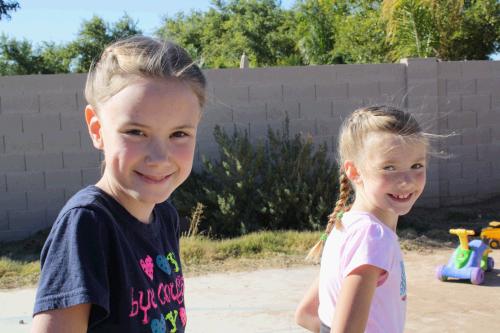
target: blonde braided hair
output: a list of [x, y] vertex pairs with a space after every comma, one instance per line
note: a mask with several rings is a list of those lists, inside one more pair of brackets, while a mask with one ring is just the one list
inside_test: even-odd
[[350, 209], [351, 204], [350, 201], [353, 193], [353, 189], [351, 184], [348, 178], [341, 167], [339, 178], [340, 187], [339, 190], [339, 195], [338, 199], [335, 204], [334, 210], [328, 217], [328, 222], [324, 232], [318, 241], [309, 252], [306, 258], [309, 261], [318, 262], [321, 256], [325, 242], [327, 237], [334, 228], [342, 229], [342, 214]]

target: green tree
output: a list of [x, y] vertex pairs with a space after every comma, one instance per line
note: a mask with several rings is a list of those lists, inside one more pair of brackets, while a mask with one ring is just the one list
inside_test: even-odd
[[74, 60], [75, 71], [80, 72], [87, 72], [92, 62], [97, 59], [107, 45], [116, 40], [137, 34], [142, 34], [141, 30], [137, 28], [137, 22], [134, 22], [132, 18], [125, 13], [118, 21], [110, 26], [102, 18], [95, 16], [89, 20], [83, 22], [76, 40], [68, 45], [70, 52], [76, 56]]
[[[269, 66], [278, 64], [281, 61], [277, 60], [293, 52], [294, 48], [294, 44], [293, 37], [290, 30], [290, 26], [285, 25], [287, 18], [281, 8], [281, 2], [274, 0], [250, 0], [244, 1], [234, 0], [229, 2], [226, 6], [219, 6], [220, 10], [232, 19], [227, 21], [227, 26], [229, 33], [239, 45], [235, 45], [239, 50], [240, 54], [245, 52], [256, 66]], [[237, 58], [239, 64], [239, 55]]]
[[334, 51], [338, 58], [342, 58], [345, 63], [378, 63], [388, 61], [389, 44], [386, 41], [386, 25], [380, 14], [381, 0], [337, 0], [335, 3], [335, 9], [337, 26], [335, 37], [336, 42]]
[[379, 63], [388, 61], [389, 46], [386, 40], [385, 24], [379, 14], [378, 10], [367, 10], [344, 16], [340, 21], [336, 37], [336, 42], [335, 53], [346, 63]]
[[229, 1], [212, 1], [212, 7], [205, 13], [193, 11], [188, 15], [180, 14], [172, 18], [166, 18], [163, 25], [156, 33], [161, 37], [173, 40], [187, 48], [193, 58], [197, 59], [207, 67], [217, 68], [226, 67], [238, 67], [241, 55], [245, 53], [248, 57], [252, 66], [270, 66], [286, 64], [287, 65], [301, 63], [295, 49], [293, 15], [282, 9], [280, 1], [272, 0], [231, 0]]
[[335, 6], [332, 1], [326, 0], [303, 0], [296, 3], [297, 21], [297, 28], [296, 32], [298, 43], [298, 48], [306, 64], [328, 64], [342, 62], [342, 60], [335, 58], [335, 39], [338, 16], [335, 10]]
[[388, 45], [386, 41], [385, 23], [380, 17], [381, 0], [338, 0], [334, 1], [320, 0], [302, 0], [296, 3], [295, 9], [298, 18], [297, 33], [298, 46], [306, 63], [315, 64], [348, 63], [367, 63], [387, 61]]
[[30, 41], [24, 40], [9, 39], [5, 34], [0, 37], [0, 75], [52, 74], [57, 73], [80, 72], [87, 72], [93, 60], [101, 54], [105, 46], [114, 41], [125, 37], [142, 33], [137, 27], [137, 23], [133, 21], [131, 17], [125, 14], [122, 18], [112, 25], [108, 25], [99, 17], [95, 16], [88, 21], [84, 21], [75, 41], [59, 45], [52, 42], [42, 42], [40, 46], [34, 47]]
[[157, 34], [158, 35], [164, 38], [175, 41], [184, 47], [189, 53], [193, 59], [198, 59], [203, 64], [204, 61], [202, 53], [204, 46], [205, 33], [210, 29], [205, 25], [210, 22], [206, 14], [199, 11], [192, 11], [189, 15], [183, 13], [179, 13], [173, 18], [166, 18], [162, 27], [158, 29]]
[[16, 75], [39, 74], [45, 74], [66, 73], [70, 71], [71, 56], [65, 46], [45, 42], [40, 46], [35, 48], [29, 40], [19, 40], [2, 35], [0, 38], [0, 75]]
[[0, 0], [0, 21], [2, 18], [2, 16], [7, 17], [5, 18], [10, 19], [11, 17], [9, 13], [11, 11], [15, 11], [21, 7], [17, 1], [8, 1]]
[[500, 50], [500, 3], [496, 0], [384, 0], [382, 14], [387, 23], [388, 41], [391, 47], [390, 59], [395, 60], [406, 57], [423, 57], [434, 56], [444, 60], [483, 59], [488, 59], [489, 54]]
[[453, 34], [452, 40], [447, 51], [443, 56], [444, 59], [457, 60], [467, 59], [472, 60], [488, 59], [489, 55], [500, 51], [500, 2], [497, 0], [484, 0], [480, 1], [474, 1], [466, 2], [466, 9], [463, 14], [463, 20], [459, 30]]

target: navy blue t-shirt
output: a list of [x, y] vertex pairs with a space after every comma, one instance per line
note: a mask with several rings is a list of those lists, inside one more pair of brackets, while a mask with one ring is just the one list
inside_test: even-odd
[[154, 218], [150, 224], [141, 223], [113, 198], [95, 186], [89, 186], [76, 193], [65, 205], [56, 220], [41, 253], [41, 275], [38, 287], [34, 309], [34, 314], [44, 311], [64, 308], [79, 304], [92, 303], [88, 332], [144, 332], [155, 333], [176, 332], [183, 333], [186, 325], [186, 314], [184, 304], [184, 283], [179, 255], [179, 219], [176, 209], [168, 202], [156, 205], [153, 212]]

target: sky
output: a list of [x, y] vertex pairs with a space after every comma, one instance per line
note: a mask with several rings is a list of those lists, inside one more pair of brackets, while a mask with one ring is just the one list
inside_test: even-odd
[[[44, 41], [63, 43], [71, 41], [75, 39], [83, 21], [91, 19], [93, 15], [98, 15], [108, 23], [113, 23], [117, 21], [126, 13], [134, 19], [144, 34], [151, 35], [161, 26], [162, 17], [172, 17], [179, 12], [189, 13], [192, 9], [206, 11], [211, 7], [211, 0], [87, 0], [83, 1], [75, 0], [18, 0], [21, 8], [14, 12], [8, 12], [11, 16], [10, 20], [3, 18], [0, 22], [0, 32], [17, 39], [27, 39], [35, 44]], [[281, 0], [283, 8], [289, 8], [294, 4], [295, 0]]]

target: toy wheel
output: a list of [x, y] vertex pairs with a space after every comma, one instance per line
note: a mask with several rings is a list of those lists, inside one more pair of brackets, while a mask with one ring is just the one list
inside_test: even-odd
[[490, 247], [494, 249], [498, 249], [500, 246], [499, 241], [497, 240], [490, 240], [489, 245]]
[[483, 283], [484, 279], [484, 272], [481, 268], [475, 267], [471, 269], [471, 275], [470, 279], [472, 284], [478, 285]]
[[494, 266], [494, 259], [492, 257], [488, 257], [487, 260], [487, 267], [486, 271], [489, 272], [493, 270]]
[[441, 266], [437, 266], [436, 269], [435, 274], [436, 272], [436, 278], [439, 280], [443, 281], [447, 281], [447, 277], [443, 274], [443, 271], [445, 267], [444, 265], [439, 265]]

